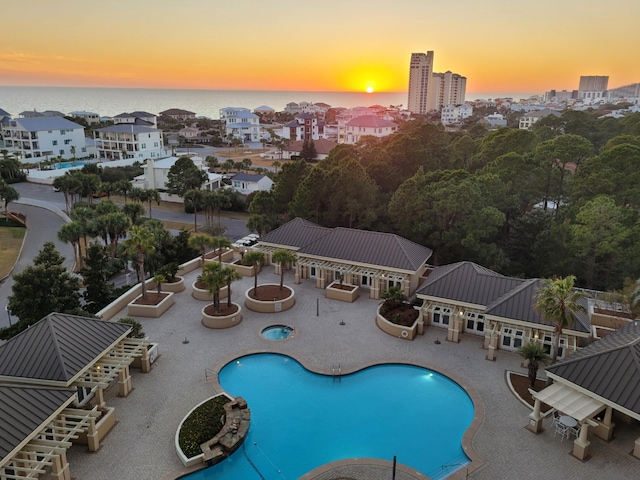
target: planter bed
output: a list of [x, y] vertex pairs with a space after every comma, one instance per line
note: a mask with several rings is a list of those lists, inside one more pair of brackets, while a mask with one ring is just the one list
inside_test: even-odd
[[266, 284], [258, 286], [258, 297], [253, 294], [254, 288], [249, 289], [245, 294], [245, 306], [250, 310], [263, 313], [275, 313], [288, 310], [294, 306], [295, 302], [295, 291], [290, 287], [284, 285], [281, 291], [279, 284]]
[[211, 311], [216, 309], [212, 304], [208, 305], [202, 309], [202, 318], [201, 322], [206, 328], [218, 329], [229, 328], [239, 324], [242, 320], [242, 314], [240, 305], [232, 302], [232, 308], [229, 310], [225, 301], [221, 307], [221, 314], [213, 313]]
[[[197, 281], [192, 284], [192, 294], [191, 292], [192, 297], [198, 300], [211, 302], [213, 300], [212, 296], [209, 292], [208, 288], [204, 287], [204, 285], [198, 286], [196, 285], [200, 282]], [[220, 289], [219, 296], [221, 300], [227, 298], [227, 294], [228, 290], [226, 286], [225, 286]]]
[[[156, 292], [147, 292], [147, 299], [144, 303], [140, 303], [143, 301], [142, 296], [137, 297], [134, 301], [128, 304], [128, 315], [133, 316], [158, 318], [168, 310], [174, 303], [174, 293], [170, 292], [164, 292], [159, 294]], [[158, 300], [154, 303], [153, 299]]]
[[359, 297], [359, 286], [347, 284], [342, 284], [341, 286], [339, 282], [334, 282], [326, 287], [326, 298], [338, 300], [347, 302], [352, 303]]

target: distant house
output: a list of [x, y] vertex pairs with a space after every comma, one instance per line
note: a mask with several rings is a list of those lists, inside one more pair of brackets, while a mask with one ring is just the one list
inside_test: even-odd
[[251, 193], [259, 191], [270, 191], [273, 185], [273, 181], [266, 175], [258, 174], [238, 173], [231, 178], [231, 187], [243, 195], [248, 195]]
[[101, 122], [100, 115], [96, 113], [92, 112], [84, 111], [75, 111], [68, 114], [72, 117], [77, 117], [85, 120], [88, 125], [97, 124]]
[[226, 108], [221, 110], [221, 118], [225, 123], [225, 132], [227, 137], [233, 137], [241, 139], [244, 142], [260, 142], [260, 117], [252, 113], [247, 109]]
[[395, 123], [381, 118], [374, 115], [364, 115], [366, 116], [356, 117], [347, 123], [345, 129], [345, 134], [341, 142], [340, 136], [337, 143], [353, 144], [357, 143], [363, 136], [385, 137], [397, 131], [398, 125]]
[[270, 262], [270, 256], [275, 250], [284, 249], [296, 253], [297, 259], [295, 266], [295, 282], [300, 284], [303, 279], [314, 280], [317, 288], [324, 289], [341, 275], [345, 283], [357, 286], [374, 299], [380, 299], [383, 292], [393, 286], [399, 286], [407, 296], [411, 296], [418, 286], [427, 269], [427, 262], [432, 254], [432, 250], [394, 234], [339, 227], [335, 228], [325, 228], [301, 218], [295, 218], [282, 226], [262, 236], [258, 244], [252, 247], [264, 252]]
[[486, 116], [483, 119], [484, 123], [492, 129], [496, 129], [502, 127], [507, 127], [507, 119], [503, 115], [498, 113], [494, 113]]
[[51, 157], [59, 157], [67, 159], [87, 156], [84, 132], [84, 127], [59, 116], [42, 116], [29, 118], [7, 119], [2, 124], [2, 131], [5, 143], [5, 148], [11, 153], [16, 153], [23, 159], [39, 159]]
[[553, 115], [557, 117], [561, 117], [561, 113], [557, 111], [548, 109], [543, 109], [545, 110], [531, 111], [522, 116], [519, 121], [519, 129], [529, 130], [537, 121], [550, 115]]
[[19, 114], [19, 118], [29, 118], [50, 117], [65, 117], [64, 113], [58, 111], [48, 110], [41, 112], [34, 110], [32, 111], [24, 111]]
[[150, 113], [142, 111], [137, 111], [129, 113], [122, 113], [113, 117], [114, 124], [131, 124], [139, 126], [147, 126], [157, 128], [157, 121], [156, 116]]
[[266, 122], [272, 122], [275, 116], [275, 109], [265, 105], [254, 108], [253, 113], [259, 116], [262, 120]]
[[280, 136], [293, 142], [297, 141], [312, 140], [317, 140], [319, 137], [319, 127], [317, 117], [310, 113], [300, 113], [293, 120], [284, 125]]
[[[323, 160], [327, 158], [331, 150], [338, 145], [336, 142], [326, 139], [321, 138], [313, 141], [317, 154], [316, 160]], [[286, 147], [283, 148], [283, 152], [282, 159], [290, 159], [295, 156], [299, 156], [302, 151], [304, 143], [302, 140], [289, 143]]]
[[120, 123], [108, 127], [97, 129], [94, 133], [94, 137], [98, 154], [98, 158], [102, 160], [144, 159], [151, 158], [161, 158], [166, 156], [163, 141], [163, 135], [161, 130], [147, 126], [142, 126], [132, 123]]
[[172, 108], [159, 113], [159, 115], [163, 116], [167, 116], [179, 121], [183, 121], [193, 119], [194, 121], [197, 115], [193, 112], [176, 108]]
[[186, 127], [179, 130], [178, 135], [184, 138], [186, 142], [194, 143], [203, 142], [207, 142], [211, 141], [212, 135], [204, 134], [199, 128], [195, 127]]
[[466, 104], [461, 105], [448, 105], [442, 108], [441, 113], [441, 123], [444, 125], [449, 125], [459, 123], [473, 114], [473, 106]]

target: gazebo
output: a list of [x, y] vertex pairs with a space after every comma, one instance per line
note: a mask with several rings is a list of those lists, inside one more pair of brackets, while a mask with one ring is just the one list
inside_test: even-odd
[[[530, 419], [527, 428], [537, 433], [542, 430], [541, 404], [545, 403], [559, 411], [576, 419], [580, 426], [580, 435], [574, 442], [573, 455], [582, 460], [588, 457], [590, 443], [588, 439], [589, 427], [595, 435], [607, 441], [611, 439], [615, 425], [612, 421], [614, 412], [626, 421], [640, 421], [640, 321], [634, 321], [615, 331], [603, 338], [572, 354], [566, 359], [547, 368], [547, 376], [555, 382], [541, 391], [532, 393], [535, 400], [534, 411], [529, 415]], [[632, 454], [640, 459], [640, 437], [635, 442]]]
[[127, 338], [131, 330], [131, 325], [64, 314], [52, 313], [0, 346], [0, 409], [1, 415], [0, 448], [0, 477], [14, 479], [37, 478], [45, 466], [51, 466], [53, 478], [70, 479], [65, 454], [73, 439], [87, 444], [90, 451], [99, 449], [100, 440], [115, 423], [114, 409], [105, 406], [103, 391], [117, 380], [119, 396], [127, 396], [132, 389], [129, 367], [136, 357], [140, 359], [143, 373], [150, 371], [148, 340]]

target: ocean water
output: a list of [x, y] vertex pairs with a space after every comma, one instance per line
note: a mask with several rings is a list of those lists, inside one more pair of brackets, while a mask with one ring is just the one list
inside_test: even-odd
[[[281, 112], [289, 102], [323, 102], [335, 107], [352, 108], [358, 106], [382, 105], [386, 107], [392, 105], [407, 105], [407, 92], [324, 92], [278, 91], [200, 90], [161, 89], [50, 87], [32, 87], [0, 86], [0, 108], [17, 117], [22, 112], [28, 110], [56, 110], [67, 114], [73, 111], [88, 111], [97, 113], [102, 116], [113, 116], [121, 113], [141, 110], [156, 114], [170, 108], [178, 108], [195, 112], [197, 116], [204, 116], [218, 120], [220, 109], [226, 107], [244, 107], [252, 110], [264, 104]], [[532, 94], [485, 93], [467, 94], [467, 99], [513, 97], [517, 99], [530, 97]]]

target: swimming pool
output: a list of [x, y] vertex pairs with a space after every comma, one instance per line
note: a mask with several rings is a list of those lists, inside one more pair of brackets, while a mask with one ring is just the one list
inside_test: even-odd
[[54, 164], [53, 163], [53, 168], [56, 169], [65, 169], [75, 167], [81, 167], [83, 166], [87, 163], [83, 161], [70, 161], [66, 162], [62, 162]]
[[460, 386], [445, 376], [420, 367], [396, 364], [374, 366], [339, 379], [311, 373], [290, 357], [276, 354], [257, 354], [242, 357], [226, 365], [219, 374], [219, 382], [228, 394], [245, 397], [251, 410], [251, 426], [243, 446], [223, 462], [185, 477], [191, 480], [264, 479], [268, 480], [295, 479], [328, 462], [352, 458], [377, 458], [391, 461], [395, 454], [399, 463], [409, 466], [434, 479], [442, 478], [453, 469], [443, 470], [444, 465], [465, 464], [469, 461], [461, 447], [462, 436], [473, 420], [474, 408], [471, 399]]
[[293, 332], [293, 328], [283, 325], [275, 325], [264, 328], [261, 332], [262, 336], [270, 340], [282, 340], [288, 338], [291, 333]]

